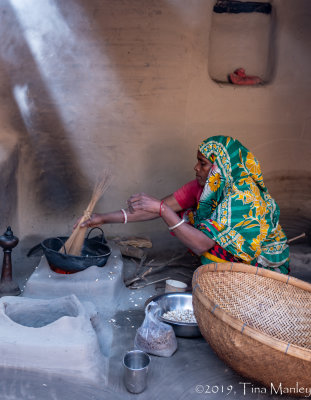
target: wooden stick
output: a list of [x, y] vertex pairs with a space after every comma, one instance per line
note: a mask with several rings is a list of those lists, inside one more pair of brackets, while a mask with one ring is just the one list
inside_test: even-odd
[[144, 279], [146, 275], [150, 274], [152, 271], [152, 267], [151, 267], [143, 273], [135, 276], [135, 277], [129, 279], [125, 281], [125, 285], [128, 286], [134, 282], [140, 280]]
[[132, 289], [140, 289], [145, 287], [146, 286], [161, 282], [167, 280], [171, 278], [169, 277], [163, 277], [165, 278], [161, 278], [157, 280], [149, 282], [146, 282], [145, 284], [137, 286], [135, 286], [135, 283], [129, 287]]
[[288, 240], [287, 243], [288, 244], [301, 238], [305, 238], [306, 237], [306, 233], [303, 233], [299, 235]]

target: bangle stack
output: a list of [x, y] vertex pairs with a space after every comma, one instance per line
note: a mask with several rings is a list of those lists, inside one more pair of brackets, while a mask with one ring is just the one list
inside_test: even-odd
[[186, 221], [182, 219], [182, 220], [175, 225], [171, 227], [168, 227], [168, 230], [171, 231], [175, 229], [181, 225], [185, 222], [186, 222]]
[[128, 217], [126, 211], [123, 209], [120, 210], [122, 211], [124, 218], [124, 222], [122, 223], [126, 224], [128, 220]]

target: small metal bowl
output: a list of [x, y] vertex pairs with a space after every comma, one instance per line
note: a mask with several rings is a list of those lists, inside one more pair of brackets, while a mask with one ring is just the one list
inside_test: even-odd
[[162, 321], [172, 326], [176, 335], [180, 337], [188, 337], [188, 338], [201, 336], [201, 334], [197, 323], [190, 323], [176, 322], [163, 318], [162, 316], [165, 312], [178, 310], [181, 311], [188, 309], [193, 311], [192, 300], [192, 293], [188, 292], [184, 293], [178, 292], [173, 293], [167, 293], [156, 296], [149, 299], [148, 300], [145, 305], [146, 306], [152, 301], [156, 302], [160, 306], [161, 310], [161, 316], [158, 318]]

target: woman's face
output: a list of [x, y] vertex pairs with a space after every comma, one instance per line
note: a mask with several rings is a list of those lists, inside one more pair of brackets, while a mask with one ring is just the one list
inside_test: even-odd
[[198, 150], [197, 155], [197, 162], [194, 168], [194, 169], [196, 173], [196, 178], [199, 184], [199, 185], [204, 186], [206, 182], [209, 172], [213, 164], [200, 152]]

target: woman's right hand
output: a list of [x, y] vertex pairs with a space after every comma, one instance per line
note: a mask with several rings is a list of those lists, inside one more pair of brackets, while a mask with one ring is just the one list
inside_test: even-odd
[[[92, 214], [90, 218], [83, 222], [80, 226], [80, 228], [81, 228], [88, 227], [86, 228], [100, 227], [104, 222], [103, 214]], [[73, 228], [74, 229], [77, 227], [83, 217], [80, 217], [75, 224]]]

